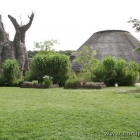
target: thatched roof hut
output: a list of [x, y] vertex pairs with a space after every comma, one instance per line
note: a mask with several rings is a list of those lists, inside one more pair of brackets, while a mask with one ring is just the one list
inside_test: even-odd
[[[138, 40], [128, 32], [127, 31], [119, 30], [104, 30], [106, 31], [102, 31], [94, 33], [77, 51], [75, 52], [80, 52], [83, 46], [93, 47], [94, 50], [96, 50], [96, 58], [100, 60], [101, 60], [106, 57], [106, 56], [111, 55], [116, 58], [122, 58], [126, 60], [127, 61], [131, 61], [131, 60], [136, 62], [140, 64], [140, 52], [133, 52], [132, 50], [138, 47], [139, 44], [140, 46], [140, 41]], [[72, 67], [75, 71], [79, 71], [81, 66], [74, 63], [72, 63]]]

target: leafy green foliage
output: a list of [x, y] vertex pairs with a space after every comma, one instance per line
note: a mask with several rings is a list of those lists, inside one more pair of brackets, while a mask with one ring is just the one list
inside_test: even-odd
[[12, 84], [16, 79], [18, 79], [20, 71], [19, 65], [17, 61], [18, 60], [13, 60], [7, 59], [2, 65], [3, 73], [2, 74], [5, 79], [10, 83], [8, 84]]
[[39, 51], [33, 51], [29, 50], [28, 52], [28, 56], [29, 58], [33, 58], [38, 52]]
[[84, 46], [81, 51], [77, 54], [76, 53], [77, 56], [74, 61], [75, 62], [79, 63], [80, 65], [81, 63], [82, 69], [82, 70], [86, 70], [90, 69], [91, 65], [97, 64], [95, 63], [98, 61], [95, 57], [96, 53], [97, 52], [90, 47], [89, 49], [87, 46]]
[[33, 85], [38, 85], [38, 81], [36, 80], [34, 80], [32, 81]]
[[13, 82], [12, 86], [17, 87], [19, 87], [23, 84], [24, 80], [22, 79], [18, 79]]
[[115, 62], [115, 70], [118, 76], [123, 77], [125, 75], [126, 67], [127, 64], [125, 60], [120, 58], [121, 59], [116, 59]]
[[61, 50], [57, 53], [68, 55], [66, 56], [70, 56], [74, 51], [72, 50], [67, 50], [63, 51]]
[[134, 52], [139, 52], [140, 51], [140, 47], [138, 47], [132, 50]]
[[126, 71], [126, 81], [127, 85], [134, 85], [137, 79], [138, 75], [139, 66], [136, 62], [130, 61]]
[[81, 70], [79, 74], [78, 72], [78, 76], [77, 74], [79, 80], [82, 82], [82, 81], [86, 81], [90, 82], [91, 80], [91, 69], [87, 70], [88, 71]]
[[133, 28], [135, 28], [135, 29], [138, 33], [140, 30], [140, 21], [138, 19], [134, 19], [130, 18], [130, 21], [129, 19], [128, 23], [132, 23], [133, 25], [132, 29]]
[[53, 84], [53, 81], [50, 79], [45, 78], [44, 80], [43, 78], [43, 82], [42, 85], [46, 85], [49, 86]]
[[116, 73], [116, 76], [115, 81], [120, 85], [126, 85], [126, 76], [127, 64], [125, 60], [120, 58], [121, 59], [116, 59], [115, 61], [115, 65], [114, 69]]
[[119, 86], [123, 86], [128, 85], [126, 86], [134, 85], [137, 79], [138, 75], [138, 71], [139, 67], [138, 64], [132, 61], [131, 61], [128, 63], [126, 63], [126, 61], [122, 59], [116, 59], [111, 56], [107, 56], [109, 57], [104, 58], [104, 60], [97, 64], [92, 73], [92, 80], [98, 82], [102, 82], [102, 81], [108, 86], [114, 86], [117, 82]]
[[92, 66], [93, 68], [91, 75], [91, 80], [97, 82], [103, 82], [104, 80], [103, 81], [104, 77], [104, 69], [103, 62], [102, 61], [98, 62], [99, 63], [95, 66]]
[[37, 75], [36, 75], [34, 70], [30, 68], [32, 67], [30, 66], [29, 65], [29, 69], [30, 70], [26, 71], [24, 79], [26, 81], [31, 81], [35, 79], [37, 79]]
[[43, 42], [34, 42], [35, 48], [34, 49], [44, 50], [49, 51], [51, 48], [55, 43], [58, 44], [59, 44], [58, 40], [56, 40], [50, 39], [52, 40], [48, 40]]
[[80, 82], [77, 76], [74, 71], [70, 71], [69, 73], [69, 77], [66, 82], [65, 85], [68, 86], [73, 86], [80, 85]]
[[64, 85], [65, 82], [68, 76], [69, 66], [70, 68], [69, 58], [65, 55], [59, 54], [55, 53], [57, 54], [45, 55], [39, 55], [35, 56], [30, 65], [30, 69], [25, 79], [28, 80], [28, 79], [33, 80], [32, 78], [37, 79], [41, 84], [43, 81], [43, 77], [44, 75], [48, 75], [52, 77], [53, 77], [53, 83], [55, 84]]
[[39, 50], [37, 54], [41, 55], [46, 54], [55, 54], [56, 53], [55, 50], [52, 49], [52, 47], [54, 44], [58, 44], [58, 40], [55, 40], [51, 39], [53, 40], [49, 40], [42, 42], [34, 42], [34, 44], [35, 48], [33, 48]]
[[0, 86], [7, 86], [8, 84], [8, 82], [5, 78], [1, 77], [0, 80]]
[[115, 75], [116, 77], [115, 73], [116, 74], [114, 69], [115, 63], [115, 59], [111, 56], [106, 57], [103, 61], [104, 71], [104, 81], [106, 85], [108, 85], [113, 86], [115, 82]]
[[49, 86], [53, 84], [52, 78], [53, 80], [53, 78], [47, 75], [43, 77], [43, 83], [41, 84]]
[[[28, 56], [29, 58], [33, 58], [37, 53], [37, 55], [40, 54], [44, 54], [53, 53], [54, 55], [55, 51], [54, 50], [50, 50], [49, 52], [39, 50], [41, 51], [38, 50], [38, 51], [33, 50], [35, 51], [33, 51], [29, 50], [28, 52]], [[63, 54], [69, 56], [75, 52], [72, 50], [64, 50], [66, 51], [61, 50], [56, 53], [58, 53]]]
[[81, 77], [83, 79], [88, 79], [86, 80], [91, 81], [91, 73], [93, 69], [93, 68], [90, 67], [92, 66], [96, 66], [96, 65], [98, 61], [95, 57], [96, 53], [96, 51], [91, 48], [93, 47], [89, 47], [89, 48], [86, 46], [84, 46], [80, 52], [76, 54], [76, 59], [75, 57], [74, 62], [79, 63], [82, 67], [81, 71], [78, 77]]
[[[130, 21], [129, 19], [128, 23], [132, 23], [133, 25], [133, 27], [131, 28], [135, 28], [136, 32], [139, 32], [140, 30], [140, 21], [138, 19], [134, 19], [130, 18]], [[138, 51], [139, 52], [140, 51], [140, 47], [135, 48], [133, 51]], [[139, 46], [140, 44], [135, 44]]]
[[72, 78], [74, 79], [70, 78], [72, 79], [68, 79], [65, 84], [67, 86], [75, 86], [80, 85], [80, 82], [78, 78]]

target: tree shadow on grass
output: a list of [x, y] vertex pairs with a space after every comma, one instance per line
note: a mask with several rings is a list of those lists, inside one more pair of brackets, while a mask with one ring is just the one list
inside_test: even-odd
[[127, 93], [140, 93], [140, 89], [138, 90], [129, 90], [125, 92]]
[[136, 98], [140, 98], [140, 95], [135, 95]]
[[136, 98], [140, 98], [140, 89], [135, 89], [137, 90], [125, 90], [116, 92], [116, 93], [123, 94], [133, 94]]

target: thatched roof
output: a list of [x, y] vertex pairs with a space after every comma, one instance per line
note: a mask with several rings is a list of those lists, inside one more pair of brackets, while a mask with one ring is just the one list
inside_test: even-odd
[[[104, 30], [106, 31], [102, 31], [94, 33], [77, 51], [79, 53], [83, 46], [93, 47], [94, 50], [96, 50], [96, 58], [100, 60], [101, 60], [106, 57], [106, 56], [111, 55], [116, 58], [122, 58], [126, 60], [127, 61], [131, 61], [131, 60], [136, 62], [140, 64], [140, 52], [133, 52], [132, 50], [138, 47], [139, 44], [140, 46], [140, 41], [138, 40], [128, 32], [127, 31], [119, 30]], [[80, 68], [77, 64], [72, 63], [72, 67], [74, 70], [79, 71], [79, 67]]]

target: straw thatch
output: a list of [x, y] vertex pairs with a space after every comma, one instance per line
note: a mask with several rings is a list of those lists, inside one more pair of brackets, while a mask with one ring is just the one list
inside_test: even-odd
[[[131, 61], [131, 60], [136, 62], [140, 64], [140, 52], [133, 52], [132, 50], [140, 46], [137, 45], [140, 45], [140, 41], [138, 40], [128, 32], [127, 31], [117, 30], [105, 30], [107, 31], [102, 31], [94, 33], [77, 51], [75, 52], [80, 52], [83, 46], [93, 47], [94, 50], [96, 50], [96, 58], [100, 60], [101, 60], [106, 57], [106, 56], [111, 55], [116, 58], [122, 58], [126, 60], [127, 61]], [[72, 63], [72, 67], [75, 71], [79, 71], [81, 66], [74, 63]]]

